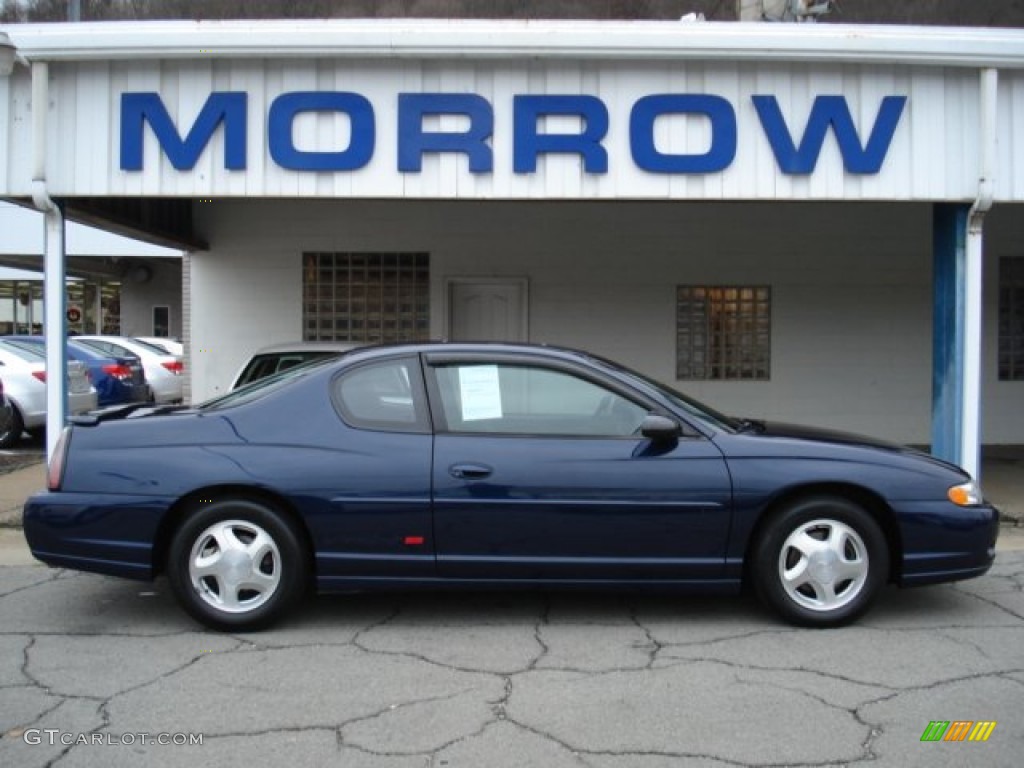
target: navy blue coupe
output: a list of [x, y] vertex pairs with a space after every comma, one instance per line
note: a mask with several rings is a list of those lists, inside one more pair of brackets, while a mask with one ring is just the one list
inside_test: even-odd
[[364, 348], [282, 373], [193, 408], [131, 405], [80, 418], [65, 430], [49, 470], [49, 489], [27, 501], [23, 528], [34, 556], [51, 565], [148, 580], [164, 572], [184, 610], [210, 627], [232, 631], [256, 629], [274, 622], [310, 586], [322, 591], [434, 587], [642, 587], [735, 591], [748, 582], [784, 619], [806, 626], [836, 626], [860, 616], [884, 584], [915, 585], [969, 578], [985, 573], [993, 562], [999, 515], [964, 471], [919, 452], [855, 436], [725, 417], [652, 380], [584, 353], [545, 347], [477, 344], [425, 344]]

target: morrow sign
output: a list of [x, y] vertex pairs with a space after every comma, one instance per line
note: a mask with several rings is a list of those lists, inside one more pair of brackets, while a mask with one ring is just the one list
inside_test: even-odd
[[[365, 167], [373, 158], [377, 140], [377, 118], [371, 101], [360, 93], [343, 91], [299, 91], [280, 94], [269, 105], [266, 122], [266, 147], [273, 162], [285, 169], [309, 172], [353, 172]], [[632, 104], [628, 120], [630, 159], [637, 168], [655, 174], [709, 174], [725, 171], [734, 161], [740, 136], [735, 106], [722, 96], [698, 93], [659, 93], [641, 97]], [[846, 172], [853, 174], [876, 174], [882, 168], [908, 97], [894, 94], [883, 98], [864, 140], [844, 95], [817, 95], [804, 125], [796, 129], [785, 117], [774, 95], [751, 95], [758, 124], [783, 174], [805, 175], [813, 172], [828, 134], [834, 135]], [[125, 171], [143, 171], [146, 125], [151, 129], [161, 149], [175, 170], [192, 170], [217, 130], [223, 127], [224, 145], [223, 166], [229, 170], [246, 170], [249, 153], [247, 92], [220, 91], [211, 93], [190, 128], [182, 132], [172, 118], [158, 92], [122, 93], [120, 123], [120, 168]], [[488, 174], [494, 171], [494, 104], [474, 93], [399, 93], [397, 107], [397, 172], [420, 173], [424, 155], [451, 153], [465, 155], [472, 174]], [[585, 94], [553, 95], [520, 94], [512, 96], [512, 170], [517, 174], [535, 174], [540, 156], [563, 154], [579, 156], [586, 174], [606, 174], [609, 166], [608, 150], [604, 144], [610, 125], [609, 107], [598, 97]], [[293, 128], [298, 116], [310, 113], [334, 113], [348, 119], [347, 147], [297, 148]], [[655, 129], [662, 117], [707, 120], [711, 139], [696, 152], [668, 152], [658, 146]], [[456, 131], [427, 130], [427, 119], [460, 115], [463, 128]], [[546, 117], [576, 118], [580, 129], [568, 132], [547, 132], [544, 128]]]

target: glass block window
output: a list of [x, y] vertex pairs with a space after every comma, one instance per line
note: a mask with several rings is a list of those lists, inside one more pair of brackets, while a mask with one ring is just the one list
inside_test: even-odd
[[677, 378], [693, 380], [768, 380], [770, 376], [771, 290], [766, 286], [677, 286]]
[[367, 343], [426, 340], [429, 336], [429, 255], [425, 253], [305, 253], [303, 257], [303, 339], [309, 341], [347, 341]]
[[1004, 257], [1000, 259], [999, 282], [999, 290], [998, 379], [1008, 381], [1024, 381], [1024, 257]]

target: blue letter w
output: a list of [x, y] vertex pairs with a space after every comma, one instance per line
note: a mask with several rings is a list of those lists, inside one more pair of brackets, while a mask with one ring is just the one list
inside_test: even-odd
[[879, 171], [887, 153], [907, 99], [905, 96], [887, 96], [883, 100], [866, 146], [862, 145], [845, 99], [841, 96], [819, 96], [815, 99], [799, 149], [795, 144], [774, 96], [754, 95], [752, 100], [780, 168], [786, 174], [808, 174], [814, 171], [829, 125], [834, 131], [846, 172], [860, 174], [873, 174]]
[[247, 94], [243, 92], [215, 92], [210, 95], [196, 119], [186, 138], [182, 140], [158, 93], [122, 93], [121, 106], [120, 167], [124, 170], [135, 171], [143, 169], [143, 139], [145, 122], [149, 123], [160, 145], [173, 167], [179, 170], [189, 170], [194, 167], [219, 124], [223, 122], [225, 127], [224, 148], [224, 167], [231, 170], [240, 170], [246, 168], [246, 114]]

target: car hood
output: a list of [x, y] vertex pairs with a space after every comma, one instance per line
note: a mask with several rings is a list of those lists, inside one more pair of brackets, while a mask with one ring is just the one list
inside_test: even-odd
[[896, 443], [860, 434], [808, 426], [778, 422], [750, 420], [741, 420], [750, 427], [739, 436], [759, 442], [777, 439], [794, 440], [816, 445], [839, 445], [855, 449], [884, 452], [905, 457], [909, 459], [922, 461], [935, 467], [941, 467], [961, 475], [965, 474], [963, 469], [951, 463], [938, 458], [924, 451]]
[[757, 421], [757, 434], [767, 437], [777, 437], [869, 447], [902, 452], [919, 452], [899, 444], [855, 433], [780, 422], [766, 421]]

